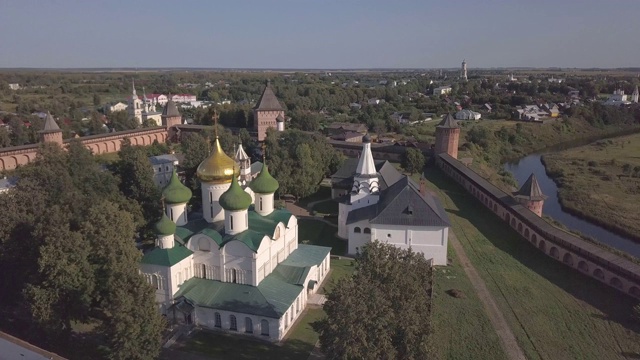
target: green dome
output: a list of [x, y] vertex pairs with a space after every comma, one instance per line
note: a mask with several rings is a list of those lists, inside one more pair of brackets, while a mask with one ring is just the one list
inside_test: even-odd
[[176, 173], [175, 168], [169, 182], [167, 186], [163, 189], [162, 194], [164, 198], [166, 203], [173, 204], [185, 203], [189, 201], [192, 196], [192, 192], [189, 188], [182, 184]]
[[263, 164], [262, 170], [256, 178], [252, 180], [249, 186], [255, 193], [266, 194], [273, 194], [279, 188], [279, 184], [277, 180], [270, 175], [267, 165]]
[[220, 204], [225, 210], [234, 211], [244, 210], [248, 209], [251, 204], [252, 200], [250, 195], [243, 190], [238, 183], [237, 178], [233, 177], [230, 188], [224, 193], [220, 196], [219, 201]]
[[166, 213], [163, 212], [163, 216], [162, 217], [158, 222], [154, 224], [154, 228], [157, 234], [166, 236], [175, 234], [176, 228], [176, 224], [167, 217]]

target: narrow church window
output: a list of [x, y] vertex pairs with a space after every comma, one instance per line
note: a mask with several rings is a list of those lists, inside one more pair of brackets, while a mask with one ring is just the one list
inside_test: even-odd
[[207, 272], [206, 265], [204, 264], [202, 264], [202, 278], [206, 279], [207, 277]]
[[354, 229], [354, 233], [361, 233], [361, 228], [359, 227], [355, 227]]
[[266, 320], [261, 320], [261, 335], [265, 336], [269, 336], [269, 322]]
[[152, 278], [153, 285], [155, 289], [160, 289], [159, 279], [157, 275], [153, 275]]
[[253, 328], [252, 319], [248, 317], [246, 317], [245, 320], [245, 332], [248, 333], [253, 333]]
[[230, 230], [233, 230], [233, 215], [230, 215]]
[[220, 313], [216, 312], [215, 313], [215, 324], [214, 326], [218, 328], [221, 328], [221, 317]]
[[237, 324], [236, 317], [234, 315], [230, 315], [230, 330], [237, 331]]
[[262, 211], [263, 209], [263, 201], [262, 197], [260, 197], [259, 202], [259, 210]]
[[237, 283], [237, 270], [235, 269], [231, 269], [231, 282], [233, 283]]
[[173, 222], [174, 220], [174, 216], [173, 209], [170, 209], [170, 218]]

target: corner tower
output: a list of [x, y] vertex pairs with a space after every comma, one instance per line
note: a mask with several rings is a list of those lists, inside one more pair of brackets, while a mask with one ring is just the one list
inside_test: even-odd
[[233, 179], [237, 179], [239, 173], [238, 169], [239, 167], [234, 160], [224, 153], [221, 147], [217, 134], [216, 135], [215, 142], [211, 154], [197, 167], [197, 177], [201, 183], [202, 205], [203, 217], [208, 223], [224, 220], [224, 211], [219, 202], [220, 196], [228, 190]]
[[55, 121], [52, 115], [48, 112], [46, 117], [44, 126], [43, 130], [39, 131], [40, 142], [53, 142], [59, 144], [61, 147], [63, 144], [62, 132], [61, 130]]
[[531, 174], [527, 180], [517, 192], [513, 193], [514, 198], [521, 204], [526, 207], [540, 217], [542, 216], [542, 212], [544, 201], [547, 197], [542, 192], [540, 188], [536, 178], [534, 174]]
[[268, 80], [261, 96], [253, 110], [254, 118], [254, 130], [256, 130], [258, 134], [258, 141], [263, 141], [266, 136], [266, 130], [270, 127], [277, 129], [277, 119], [280, 115], [284, 121], [284, 109], [279, 102], [272, 89]]
[[451, 114], [447, 114], [436, 128], [435, 150], [435, 155], [446, 153], [457, 159], [460, 130], [459, 126]]

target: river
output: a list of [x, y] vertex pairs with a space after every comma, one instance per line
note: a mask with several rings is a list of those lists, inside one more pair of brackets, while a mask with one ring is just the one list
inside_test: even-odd
[[534, 173], [544, 194], [548, 196], [543, 207], [543, 214], [548, 216], [563, 224], [569, 229], [576, 230], [590, 237], [619, 250], [626, 252], [636, 257], [640, 258], [640, 244], [632, 240], [613, 233], [606, 229], [563, 211], [558, 200], [558, 189], [554, 181], [546, 175], [545, 168], [540, 159], [542, 154], [533, 154], [521, 159], [516, 163], [505, 163], [504, 169], [511, 172], [519, 183], [517, 184], [523, 184], [532, 173]]

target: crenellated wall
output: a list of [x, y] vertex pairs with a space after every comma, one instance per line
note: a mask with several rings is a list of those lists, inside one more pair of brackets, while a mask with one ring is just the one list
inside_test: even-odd
[[555, 227], [518, 202], [511, 196], [504, 192], [448, 154], [440, 154], [435, 163], [451, 178], [462, 186], [485, 206], [513, 228], [526, 240], [547, 255], [584, 274], [592, 277], [618, 290], [634, 297], [640, 298], [640, 265], [572, 234]]
[[[120, 150], [121, 145], [123, 138], [128, 138], [133, 145], [150, 145], [156, 140], [160, 143], [166, 142], [168, 134], [166, 127], [159, 126], [159, 127], [144, 128], [105, 134], [96, 135], [79, 138], [82, 143], [95, 154], [100, 154], [116, 152]], [[9, 147], [0, 149], [0, 171], [7, 170], [12, 170], [20, 165], [24, 165], [35, 159], [39, 148], [39, 144], [30, 144], [28, 145]], [[64, 144], [68, 144], [72, 139], [64, 140]]]

